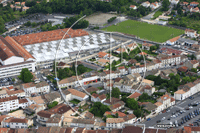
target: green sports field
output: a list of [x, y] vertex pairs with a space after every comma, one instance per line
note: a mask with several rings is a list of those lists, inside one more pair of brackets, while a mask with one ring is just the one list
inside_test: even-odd
[[161, 42], [161, 43], [166, 41], [170, 39], [179, 35], [183, 34], [185, 32], [182, 30], [173, 28], [159, 25], [148, 24], [148, 23], [131, 20], [128, 20], [123, 22], [116, 24], [118, 25], [113, 25], [109, 27], [102, 29], [106, 31], [118, 32], [135, 35], [139, 37], [144, 39], [153, 41], [157, 42]]

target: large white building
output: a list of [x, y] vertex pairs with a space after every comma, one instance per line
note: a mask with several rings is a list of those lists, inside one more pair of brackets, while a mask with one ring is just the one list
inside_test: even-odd
[[28, 52], [19, 44], [12, 38], [8, 36], [4, 38], [1, 35], [0, 37], [0, 78], [9, 77], [17, 75], [21, 74], [20, 73], [22, 68], [27, 68], [32, 72], [36, 71], [35, 70], [35, 58]]

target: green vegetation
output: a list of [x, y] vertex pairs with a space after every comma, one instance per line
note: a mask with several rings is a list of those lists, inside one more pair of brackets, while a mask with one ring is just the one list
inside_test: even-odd
[[29, 68], [22, 68], [22, 69], [19, 76], [17, 77], [25, 83], [28, 83], [32, 81], [33, 76], [32, 73], [27, 69]]
[[100, 90], [103, 90], [103, 87], [96, 87]]
[[191, 72], [193, 72], [197, 73], [197, 68], [193, 68], [192, 67]]
[[115, 20], [117, 17], [113, 17], [109, 19], [106, 21], [109, 23]]
[[155, 100], [151, 95], [150, 97], [147, 93], [143, 93], [141, 96], [140, 95], [138, 101], [143, 102], [148, 102], [155, 103], [156, 102], [156, 98]]
[[156, 25], [152, 25], [144, 22], [140, 22], [132, 20], [129, 20], [122, 22], [117, 25], [115, 25], [102, 29], [106, 31], [111, 31], [120, 32], [133, 35], [139, 36], [141, 38], [153, 41], [160, 42], [164, 42], [172, 38], [182, 34], [184, 33], [184, 31], [179, 29], [172, 28], [164, 26]]
[[[72, 76], [76, 76], [76, 72], [75, 65], [74, 63], [73, 66], [70, 68], [59, 69], [57, 70], [58, 78], [61, 80], [65, 78], [71, 77]], [[81, 64], [79, 65], [78, 65], [77, 69], [77, 73], [78, 75], [82, 74], [86, 72], [92, 71], [92, 69], [85, 67]]]
[[107, 105], [103, 105], [103, 104], [99, 102], [95, 102], [94, 104], [89, 111], [90, 112], [96, 116], [101, 117], [103, 117], [103, 115], [106, 111], [110, 111], [110, 109]]
[[112, 97], [119, 98], [119, 97], [121, 93], [119, 89], [120, 88], [115, 87], [117, 88], [112, 88], [111, 95]]
[[78, 99], [74, 99], [70, 101], [71, 103], [76, 104], [80, 103], [82, 101], [76, 100]]
[[20, 109], [15, 109], [17, 110], [13, 110], [8, 113], [12, 113], [19, 110]]
[[49, 109], [50, 109], [58, 105], [58, 103], [59, 102], [55, 101], [54, 102], [47, 105]]
[[155, 19], [161, 15], [162, 15], [163, 11], [159, 10], [156, 12], [155, 13], [153, 16], [153, 19]]

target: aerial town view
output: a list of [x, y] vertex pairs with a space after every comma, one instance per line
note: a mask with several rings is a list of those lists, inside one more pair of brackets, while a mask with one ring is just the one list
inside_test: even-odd
[[0, 122], [0, 133], [200, 133], [200, 0], [86, 0], [0, 0]]

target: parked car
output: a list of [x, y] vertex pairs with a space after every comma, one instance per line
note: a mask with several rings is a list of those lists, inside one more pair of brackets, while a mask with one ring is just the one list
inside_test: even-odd
[[152, 118], [148, 118], [147, 121], [150, 121], [151, 119]]

